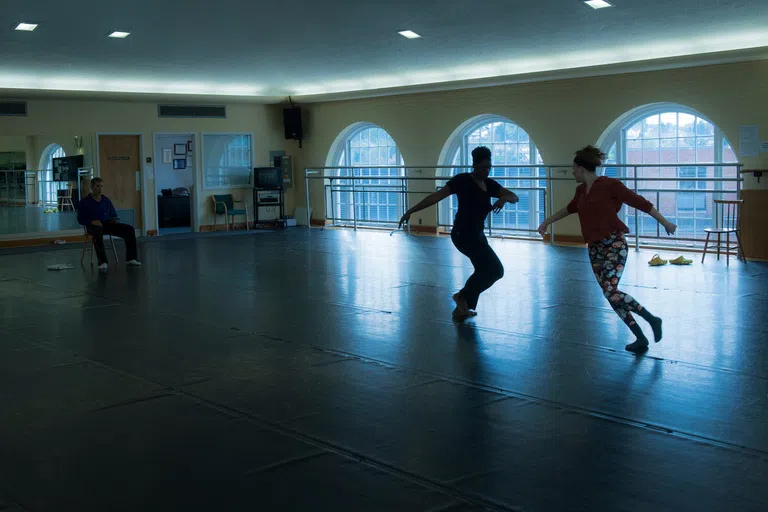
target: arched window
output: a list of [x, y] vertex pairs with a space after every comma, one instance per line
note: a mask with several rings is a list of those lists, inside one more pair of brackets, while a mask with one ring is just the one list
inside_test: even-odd
[[[608, 157], [602, 171], [605, 175], [620, 178], [632, 178], [637, 168], [637, 178], [646, 178], [637, 184], [638, 192], [651, 201], [663, 215], [679, 226], [675, 238], [680, 245], [693, 245], [704, 236], [703, 229], [713, 225], [713, 198], [736, 199], [737, 189], [735, 181], [717, 181], [721, 178], [738, 178], [736, 166], [718, 165], [738, 162], [735, 152], [719, 128], [697, 111], [680, 105], [670, 104], [655, 104], [635, 110], [624, 117], [603, 138], [601, 147], [608, 149]], [[646, 214], [638, 218], [640, 238], [656, 238], [663, 234], [655, 221]], [[635, 210], [624, 207], [620, 214], [634, 232]], [[681, 181], [654, 181], [647, 178], [681, 178]], [[610, 163], [636, 165], [642, 167], [610, 167]], [[634, 181], [627, 181], [627, 186], [634, 187]]]
[[65, 188], [68, 184], [61, 182], [53, 182], [53, 158], [65, 157], [66, 153], [60, 145], [54, 143], [49, 145], [44, 149], [39, 162], [39, 169], [44, 172], [40, 173], [40, 179], [38, 183], [39, 189], [39, 196], [43, 204], [58, 205], [58, 190]]
[[[516, 192], [521, 199], [516, 205], [506, 205], [503, 211], [498, 214], [491, 214], [491, 231], [515, 231], [522, 235], [533, 235], [537, 227], [544, 218], [545, 211], [544, 192], [546, 185], [544, 181], [530, 178], [542, 178], [546, 176], [546, 170], [536, 166], [543, 165], [543, 161], [534, 142], [525, 130], [508, 119], [500, 116], [488, 115], [475, 118], [463, 124], [453, 135], [443, 152], [443, 165], [460, 165], [464, 166], [472, 164], [471, 151], [478, 146], [487, 146], [492, 152], [492, 168], [490, 176], [495, 178], [503, 186]], [[445, 226], [451, 226], [458, 206], [456, 196], [452, 195], [444, 204], [439, 205], [439, 224]], [[459, 168], [450, 168], [450, 175], [467, 172], [471, 169]], [[437, 186], [442, 186], [445, 182], [439, 182]], [[499, 178], [502, 176], [512, 177], [505, 179]]]
[[381, 226], [398, 222], [404, 211], [406, 184], [400, 180], [383, 179], [381, 178], [405, 176], [404, 169], [396, 167], [392, 168], [385, 166], [403, 166], [404, 162], [396, 143], [390, 135], [382, 128], [369, 123], [358, 123], [345, 130], [334, 145], [335, 151], [331, 161], [340, 167], [349, 167], [353, 169], [340, 169], [333, 175], [343, 177], [354, 176], [367, 178], [354, 181], [354, 198], [351, 180], [338, 179], [332, 180], [328, 207], [332, 213], [331, 218], [334, 224], [350, 225], [353, 220], [353, 204], [356, 222], [361, 225]]

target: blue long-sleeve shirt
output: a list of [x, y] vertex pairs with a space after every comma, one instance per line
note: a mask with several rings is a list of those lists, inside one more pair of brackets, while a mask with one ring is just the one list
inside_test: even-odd
[[102, 195], [100, 201], [96, 201], [90, 194], [82, 199], [79, 204], [77, 219], [79, 224], [86, 226], [90, 225], [92, 221], [97, 220], [104, 222], [111, 220], [117, 220], [118, 216], [113, 204], [106, 196]]

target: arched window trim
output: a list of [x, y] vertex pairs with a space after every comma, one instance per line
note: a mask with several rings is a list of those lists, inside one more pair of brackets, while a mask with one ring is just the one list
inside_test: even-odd
[[[369, 122], [359, 122], [349, 127], [341, 134], [343, 137], [343, 144], [337, 144], [331, 166], [336, 166], [334, 165], [349, 167], [353, 166], [350, 160], [351, 150], [351, 140], [362, 132], [372, 128], [381, 129], [385, 131], [390, 136], [389, 132], [380, 126]], [[402, 166], [405, 164], [399, 147], [395, 140], [396, 156], [397, 165]], [[404, 176], [404, 170], [400, 172]], [[342, 157], [345, 160], [342, 162]]]
[[[39, 170], [52, 171], [52, 158], [56, 157], [60, 157], [67, 156], [62, 146], [56, 143], [52, 143], [47, 146], [42, 152], [38, 167], [39, 167]], [[62, 153], [61, 154], [57, 156], [58, 153]]]
[[[597, 145], [607, 154], [615, 143], [616, 145], [617, 164], [625, 164], [627, 161], [625, 140], [626, 136], [626, 131], [637, 123], [648, 117], [672, 112], [693, 115], [710, 123], [714, 129], [714, 163], [723, 163], [723, 142], [727, 139], [718, 125], [712, 119], [695, 109], [681, 104], [666, 102], [662, 103], [655, 103], [636, 108], [619, 117], [604, 133], [598, 141]], [[626, 168], [619, 168], [620, 177], [626, 177]], [[721, 173], [723, 168], [716, 168], [716, 173]]]
[[37, 185], [38, 189], [38, 196], [43, 205], [54, 205], [58, 206], [58, 191], [66, 187], [66, 183], [53, 181], [53, 174], [52, 159], [55, 158], [67, 156], [65, 151], [62, 146], [56, 143], [51, 143], [42, 152], [38, 166], [40, 171]]
[[[496, 114], [484, 114], [472, 118], [460, 125], [452, 134], [442, 153], [438, 165], [445, 166], [451, 166], [458, 150], [460, 157], [460, 165], [470, 165], [470, 159], [471, 155], [467, 153], [468, 139], [470, 134], [484, 125], [499, 122], [513, 124], [528, 133], [529, 137], [530, 154], [539, 156], [538, 149], [528, 131], [518, 123], [504, 116]], [[453, 175], [454, 168], [443, 168], [438, 170], [437, 176], [445, 177]], [[536, 162], [531, 163], [532, 166], [543, 165], [543, 159], [542, 163]]]

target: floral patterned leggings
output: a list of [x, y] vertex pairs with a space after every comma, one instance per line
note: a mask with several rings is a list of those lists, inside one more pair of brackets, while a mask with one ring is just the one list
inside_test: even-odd
[[629, 327], [636, 323], [631, 312], [639, 312], [644, 309], [633, 297], [618, 290], [618, 285], [624, 269], [628, 254], [628, 245], [622, 233], [613, 233], [604, 239], [589, 244], [589, 255], [593, 271], [598, 282], [602, 287], [604, 295], [614, 310]]

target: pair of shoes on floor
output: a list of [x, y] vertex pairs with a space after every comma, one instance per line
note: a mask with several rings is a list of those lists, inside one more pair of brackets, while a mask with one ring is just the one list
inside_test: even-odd
[[[140, 262], [136, 260], [130, 260], [125, 263], [129, 266], [139, 267], [142, 266], [141, 262]], [[104, 272], [108, 270], [108, 265], [107, 263], [103, 263], [98, 266], [99, 270]]]
[[[660, 266], [667, 265], [668, 261], [663, 259], [658, 255], [660, 254], [655, 254], [651, 260], [647, 263], [651, 266]], [[670, 260], [669, 263], [675, 265], [688, 265], [692, 264], [692, 260], [688, 260], [681, 255], [677, 258]]]

